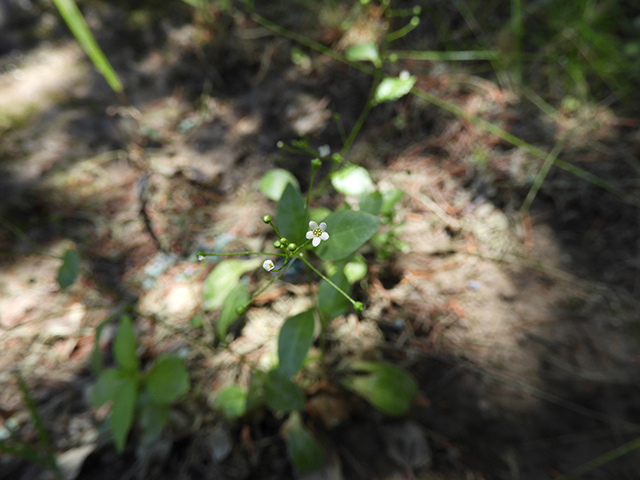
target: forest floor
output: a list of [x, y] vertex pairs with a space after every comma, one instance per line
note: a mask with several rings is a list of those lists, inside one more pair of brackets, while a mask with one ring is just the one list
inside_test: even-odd
[[[303, 62], [291, 63], [292, 42], [251, 21], [248, 16], [220, 14], [210, 25], [193, 23], [186, 5], [161, 18], [128, 15], [115, 6], [85, 11], [101, 45], [122, 78], [130, 106], [122, 106], [51, 11], [10, 3], [0, 9], [4, 43], [0, 43], [0, 388], [0, 427], [36, 444], [39, 438], [17, 384], [16, 370], [24, 377], [49, 433], [52, 446], [68, 478], [103, 480], [136, 478], [295, 479], [279, 430], [283, 420], [266, 411], [232, 424], [209, 406], [220, 388], [246, 377], [248, 366], [238, 360], [258, 361], [270, 349], [284, 319], [306, 308], [309, 290], [290, 282], [279, 282], [247, 310], [245, 325], [228, 350], [213, 346], [206, 325], [214, 325], [218, 312], [201, 312], [202, 283], [216, 262], [197, 262], [195, 252], [259, 249], [275, 240], [261, 218], [276, 208], [256, 187], [263, 174], [273, 167], [286, 168], [307, 186], [310, 158], [288, 154], [275, 145], [304, 135], [314, 147], [327, 144], [336, 152], [342, 143], [332, 115], [339, 112], [344, 125], [352, 125], [366, 102], [372, 78], [325, 56], [309, 51]], [[518, 211], [541, 162], [479, 127], [409, 95], [399, 101], [374, 107], [347, 158], [367, 168], [378, 185], [404, 191], [395, 216], [404, 246], [383, 261], [364, 251], [370, 270], [356, 290], [366, 309], [334, 320], [328, 355], [384, 359], [409, 370], [419, 382], [419, 394], [405, 418], [389, 418], [326, 384], [309, 393], [311, 420], [331, 453], [327, 467], [310, 479], [545, 479], [563, 475], [640, 436], [640, 210], [623, 199], [565, 171], [553, 168], [527, 215]], [[560, 157], [638, 196], [639, 121], [612, 107], [585, 105], [578, 111], [557, 111], [554, 119], [493, 80], [474, 75], [453, 64], [406, 62], [419, 87], [550, 152], [560, 132], [572, 131]], [[90, 408], [86, 392], [95, 379], [90, 368], [96, 327], [131, 304], [142, 313], [135, 320], [141, 358], [147, 363], [164, 351], [179, 352], [187, 361], [193, 388], [172, 413], [171, 426], [154, 451], [138, 454], [134, 430], [123, 455], [99, 439], [104, 410]], [[635, 449], [575, 478], [634, 480], [640, 475], [640, 452]], [[0, 479], [51, 478], [49, 472], [23, 459], [0, 455]], [[84, 271], [72, 287], [62, 292], [55, 281], [61, 256], [71, 246], [79, 251]], [[309, 32], [315, 39], [345, 50], [329, 28]], [[339, 194], [329, 191], [316, 204], [334, 205]], [[102, 338], [105, 353], [116, 329], [110, 324]], [[54, 40], [26, 34], [48, 29]], [[199, 315], [205, 328], [190, 323]], [[255, 283], [264, 272], [249, 275]]]

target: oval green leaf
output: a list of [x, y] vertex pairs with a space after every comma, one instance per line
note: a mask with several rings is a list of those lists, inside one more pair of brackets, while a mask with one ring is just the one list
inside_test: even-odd
[[404, 414], [408, 409], [413, 398], [418, 390], [418, 386], [412, 375], [404, 370], [388, 364], [382, 363], [362, 361], [356, 361], [350, 363], [347, 367], [349, 374], [341, 380], [343, 386], [365, 398], [378, 409], [384, 413], [395, 416]]
[[205, 280], [203, 286], [203, 291], [204, 309], [208, 311], [220, 308], [229, 294], [238, 284], [241, 276], [247, 272], [256, 268], [262, 264], [260, 259], [245, 260], [229, 259], [221, 262], [213, 269]]
[[225, 300], [217, 325], [218, 336], [221, 341], [225, 341], [225, 340], [229, 326], [240, 316], [237, 312], [238, 307], [243, 307], [249, 302], [249, 294], [245, 286], [239, 282], [229, 294]]
[[355, 165], [350, 165], [332, 174], [331, 179], [332, 184], [337, 191], [345, 195], [358, 196], [362, 196], [374, 190], [374, 184], [368, 172], [365, 168]]
[[313, 342], [313, 338], [315, 323], [312, 310], [308, 310], [292, 317], [286, 320], [280, 331], [278, 341], [278, 353], [279, 359], [278, 372], [284, 377], [288, 379], [297, 373], [302, 365]]
[[247, 401], [247, 392], [237, 385], [232, 385], [220, 391], [213, 404], [214, 408], [220, 409], [226, 418], [231, 419], [236, 419], [241, 417], [246, 413]]
[[189, 376], [182, 359], [173, 355], [161, 357], [148, 374], [146, 382], [146, 389], [152, 401], [162, 404], [171, 402], [175, 400], [185, 393], [189, 387]]
[[277, 370], [272, 370], [267, 373], [264, 384], [264, 399], [266, 404], [273, 410], [284, 413], [296, 410], [301, 410], [305, 408], [305, 397], [303, 392], [297, 384], [281, 375]]
[[331, 214], [325, 221], [327, 224], [327, 231], [330, 235], [329, 239], [321, 244], [316, 250], [317, 255], [324, 260], [337, 260], [345, 258], [353, 253], [375, 234], [381, 223], [379, 219], [369, 213], [363, 212], [357, 212], [350, 210], [344, 210]]
[[387, 77], [381, 81], [376, 90], [374, 97], [374, 104], [377, 104], [397, 100], [410, 92], [417, 80], [416, 76], [410, 76], [406, 78], [401, 78]]
[[324, 450], [320, 444], [302, 422], [299, 412], [293, 412], [287, 421], [287, 428], [288, 432], [287, 443], [287, 449], [289, 457], [298, 471], [302, 473], [308, 473], [317, 470], [323, 465], [325, 458]]
[[95, 407], [101, 406], [110, 400], [114, 399], [126, 375], [122, 370], [113, 368], [102, 370], [99, 374], [96, 382], [93, 386], [91, 393], [91, 404]]
[[299, 245], [303, 243], [308, 225], [309, 218], [308, 213], [305, 209], [305, 202], [300, 192], [290, 184], [287, 184], [284, 192], [278, 203], [276, 213], [276, 225], [281, 235], [290, 241]]
[[80, 263], [80, 259], [76, 250], [67, 250], [63, 257], [63, 262], [58, 271], [57, 277], [57, 281], [61, 289], [66, 289], [72, 285], [76, 280], [79, 273]]
[[135, 333], [132, 321], [128, 315], [123, 315], [121, 318], [114, 342], [113, 351], [116, 362], [125, 370], [130, 371], [139, 371], [139, 366], [136, 351], [136, 340]]
[[122, 452], [126, 443], [127, 436], [132, 424], [137, 394], [137, 379], [131, 376], [123, 378], [114, 398], [110, 419], [112, 432], [117, 451]]
[[280, 200], [287, 185], [290, 184], [298, 190], [300, 189], [298, 180], [296, 178], [291, 172], [283, 169], [271, 169], [262, 178], [259, 184], [259, 189], [265, 196], [271, 200], [276, 201]]

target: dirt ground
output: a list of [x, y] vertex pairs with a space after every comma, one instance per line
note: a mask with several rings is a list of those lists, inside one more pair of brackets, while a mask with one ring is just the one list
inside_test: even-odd
[[[292, 43], [238, 13], [234, 17], [211, 9], [212, 19], [194, 17], [188, 6], [177, 4], [155, 14], [125, 11], [123, 6], [90, 3], [84, 12], [103, 49], [121, 76], [130, 106], [121, 105], [45, 2], [0, 3], [0, 345], [0, 426], [37, 445], [37, 434], [17, 385], [16, 370], [26, 379], [67, 478], [102, 480], [140, 478], [171, 479], [546, 479], [565, 475], [640, 436], [640, 313], [640, 210], [625, 200], [563, 170], [553, 168], [527, 216], [517, 212], [542, 162], [477, 127], [413, 96], [374, 108], [347, 159], [366, 167], [379, 185], [405, 191], [395, 215], [404, 247], [384, 261], [365, 249], [370, 272], [354, 291], [366, 310], [336, 319], [329, 328], [328, 362], [351, 357], [385, 359], [410, 370], [419, 382], [420, 392], [406, 418], [391, 419], [327, 382], [309, 390], [309, 421], [330, 454], [327, 466], [318, 474], [302, 476], [292, 471], [279, 430], [284, 420], [264, 410], [232, 425], [210, 406], [218, 390], [231, 383], [247, 381], [249, 362], [259, 363], [270, 353], [283, 320], [308, 306], [310, 290], [292, 279], [275, 285], [248, 310], [244, 327], [227, 351], [214, 345], [210, 332], [217, 313], [201, 313], [202, 283], [215, 264], [196, 261], [195, 252], [262, 248], [274, 240], [260, 218], [276, 208], [256, 187], [263, 174], [274, 166], [291, 170], [305, 189], [310, 174], [309, 158], [287, 154], [275, 145], [305, 135], [313, 146], [328, 144], [335, 151], [342, 145], [332, 114], [339, 113], [345, 126], [353, 125], [366, 101], [371, 77], [307, 49], [306, 61], [291, 63]], [[410, 69], [423, 89], [550, 152], [560, 132], [572, 131], [561, 158], [609, 181], [638, 199], [640, 132], [633, 110], [591, 104], [552, 118], [489, 78], [471, 75], [452, 63], [408, 63], [399, 67]], [[94, 378], [89, 367], [96, 326], [131, 306], [135, 309], [139, 351], [145, 364], [167, 350], [182, 355], [188, 364], [193, 390], [172, 411], [170, 426], [156, 446], [140, 452], [134, 430], [124, 453], [118, 456], [99, 429], [106, 412], [90, 408], [86, 393]], [[588, 479], [640, 479], [640, 452], [636, 449], [574, 477]], [[0, 454], [0, 479], [51, 479], [50, 473], [24, 460]], [[77, 247], [84, 268], [77, 283], [61, 292], [55, 280], [63, 251]], [[342, 51], [354, 40], [336, 38], [329, 28], [305, 31], [315, 39]], [[317, 198], [316, 206], [336, 206], [336, 193]], [[107, 353], [116, 325], [106, 327], [102, 349]], [[205, 327], [191, 326], [193, 316], [201, 315]], [[278, 6], [272, 7], [270, 19], [278, 21]]]

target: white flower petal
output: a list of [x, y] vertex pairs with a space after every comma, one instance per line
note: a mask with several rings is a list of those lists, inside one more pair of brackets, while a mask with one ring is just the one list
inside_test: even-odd
[[319, 238], [320, 238], [325, 241], [329, 239], [329, 234], [327, 232], [323, 232], [320, 236]]
[[320, 237], [314, 237], [312, 241], [312, 244], [315, 248], [316, 247], [320, 244], [321, 240]]
[[275, 267], [273, 261], [269, 260], [265, 260], [263, 263], [263, 267], [266, 271], [270, 271], [274, 269]]
[[312, 231], [313, 230], [317, 228], [318, 228], [318, 224], [314, 221], [310, 221], [309, 223], [309, 227]]
[[326, 222], [321, 222], [319, 226], [320, 229], [324, 231], [325, 229], [326, 231], [327, 226]]
[[309, 239], [313, 238], [314, 236], [313, 231], [307, 231], [306, 234], [306, 238]]

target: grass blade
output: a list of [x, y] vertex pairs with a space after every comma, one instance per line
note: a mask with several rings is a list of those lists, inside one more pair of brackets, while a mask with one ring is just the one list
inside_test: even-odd
[[123, 87], [116, 73], [97, 43], [74, 0], [53, 0], [61, 15], [78, 42], [107, 82], [112, 90], [118, 94], [123, 93]]

